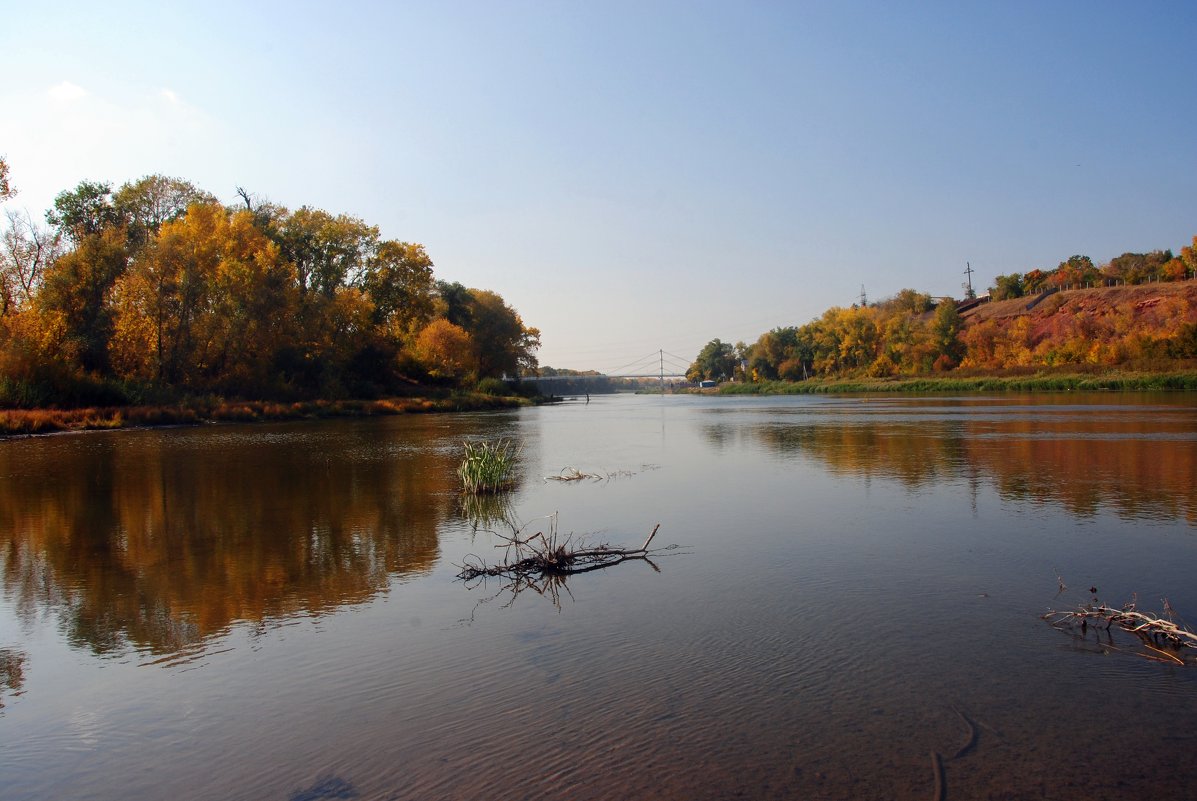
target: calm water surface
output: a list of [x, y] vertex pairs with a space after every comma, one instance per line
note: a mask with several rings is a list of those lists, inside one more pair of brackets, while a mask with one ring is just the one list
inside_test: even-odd
[[[0, 799], [245, 799], [932, 798], [932, 751], [942, 755], [947, 799], [1186, 797], [1197, 782], [1197, 668], [1164, 665], [1051, 629], [1038, 615], [1087, 601], [1091, 584], [1103, 600], [1159, 612], [1163, 598], [1197, 622], [1197, 401], [1187, 396], [1064, 395], [984, 398], [774, 398], [612, 397], [518, 412], [86, 434], [0, 442]], [[592, 541], [637, 546], [658, 522], [657, 545], [680, 545], [655, 559], [573, 577], [554, 594], [456, 582], [457, 566], [471, 553], [494, 561], [499, 540], [470, 519], [503, 514], [537, 528], [556, 512], [558, 530]], [[521, 481], [506, 507], [461, 508], [454, 473], [464, 440], [501, 437], [521, 443]], [[611, 475], [602, 482], [562, 483], [543, 480], [567, 467]], [[1071, 588], [1057, 598], [1057, 571]]]

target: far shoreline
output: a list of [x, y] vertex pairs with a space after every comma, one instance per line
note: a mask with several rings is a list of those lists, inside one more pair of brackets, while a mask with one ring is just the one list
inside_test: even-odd
[[254, 401], [235, 401], [219, 399], [191, 399], [174, 404], [127, 406], [92, 407], [73, 409], [0, 409], [0, 439], [91, 431], [157, 428], [238, 423], [274, 422], [452, 412], [506, 410], [549, 401], [510, 395], [492, 395], [474, 392], [455, 392], [441, 397], [434, 394], [365, 400]]
[[1038, 373], [1011, 375], [936, 376], [920, 376], [875, 379], [870, 378], [810, 379], [798, 382], [772, 381], [722, 384], [711, 392], [720, 395], [851, 394], [872, 393], [1016, 392], [1113, 391], [1122, 392], [1197, 391], [1197, 371], [1155, 372], [1116, 371], [1100, 373]]

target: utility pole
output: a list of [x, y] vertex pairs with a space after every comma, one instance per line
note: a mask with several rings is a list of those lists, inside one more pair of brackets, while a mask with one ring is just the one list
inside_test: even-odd
[[971, 282], [971, 276], [974, 271], [971, 268], [971, 264], [966, 261], [966, 271], [964, 271], [967, 277], [967, 283], [961, 286], [966, 290], [966, 299], [972, 299], [976, 297], [976, 295]]

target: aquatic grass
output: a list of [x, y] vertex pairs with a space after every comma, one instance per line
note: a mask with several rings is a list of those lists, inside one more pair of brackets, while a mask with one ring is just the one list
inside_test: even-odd
[[475, 495], [501, 492], [511, 488], [514, 483], [514, 471], [519, 454], [518, 449], [508, 440], [473, 442], [464, 442], [465, 456], [458, 469], [458, 474], [462, 481], [464, 492]]

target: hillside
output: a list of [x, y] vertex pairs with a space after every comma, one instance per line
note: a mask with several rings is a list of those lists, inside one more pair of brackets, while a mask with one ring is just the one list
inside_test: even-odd
[[1088, 314], [1100, 317], [1115, 314], [1126, 315], [1138, 319], [1156, 319], [1162, 304], [1167, 310], [1187, 312], [1186, 320], [1192, 322], [1197, 311], [1197, 281], [1175, 282], [1062, 291], [1046, 298], [1028, 312], [1026, 307], [1038, 297], [1024, 297], [983, 304], [962, 314], [966, 324], [1027, 315], [1038, 322], [1059, 314]]
[[1066, 365], [1123, 365], [1154, 369], [1168, 368], [1167, 363], [1188, 360], [1197, 356], [1195, 329], [1197, 322], [1197, 281], [1176, 282], [1063, 291], [1034, 302], [1037, 298], [1021, 298], [984, 304], [963, 314], [964, 327], [959, 336], [966, 349], [962, 367], [989, 369], [1020, 366], [1051, 367]]

